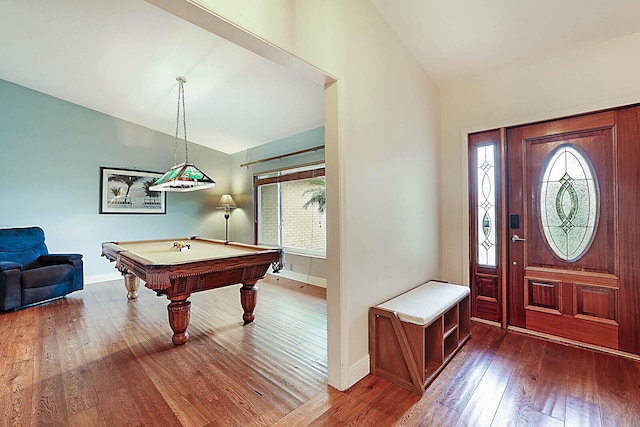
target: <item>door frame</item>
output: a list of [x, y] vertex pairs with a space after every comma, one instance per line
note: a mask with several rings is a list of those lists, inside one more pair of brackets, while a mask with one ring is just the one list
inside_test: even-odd
[[[640, 236], [640, 216], [629, 215], [620, 219], [619, 230], [619, 250], [622, 257], [619, 269], [619, 342], [618, 349], [609, 349], [560, 338], [560, 340], [587, 347], [596, 348], [617, 354], [636, 358], [640, 353], [640, 326], [636, 323], [640, 315], [640, 252], [637, 248], [637, 236]], [[618, 145], [616, 157], [618, 174], [615, 179], [620, 183], [617, 191], [618, 204], [617, 209], [621, 212], [638, 212], [636, 200], [640, 191], [640, 183], [637, 179], [637, 159], [640, 159], [640, 104], [623, 105], [605, 109], [546, 118], [526, 123], [506, 124], [493, 130], [503, 132], [501, 144], [506, 144], [506, 132], [508, 128], [524, 126], [573, 118], [589, 116], [604, 112], [612, 112], [615, 116], [615, 129]], [[508, 184], [505, 178], [500, 188], [502, 205], [503, 223], [500, 240], [502, 244], [500, 259], [503, 267], [508, 267], [508, 252], [505, 247], [509, 238], [507, 203], [506, 202]], [[517, 327], [509, 326], [508, 311], [505, 306], [509, 302], [508, 275], [503, 268], [501, 287], [502, 291], [503, 317], [500, 326], [543, 337], [557, 339], [546, 334], [538, 333]], [[469, 221], [474, 213], [471, 204], [471, 174], [474, 169], [469, 157], [467, 202]], [[472, 244], [472, 233], [467, 241], [469, 270], [467, 278], [472, 288], [474, 284], [471, 264], [471, 253], [475, 250]], [[501, 176], [506, 177], [506, 145], [499, 151], [500, 157]], [[475, 133], [473, 129], [468, 129], [465, 133], [465, 148], [469, 151], [469, 137]]]

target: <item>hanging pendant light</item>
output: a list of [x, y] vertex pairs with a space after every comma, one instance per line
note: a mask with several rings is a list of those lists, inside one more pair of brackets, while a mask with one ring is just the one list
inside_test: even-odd
[[[174, 166], [161, 177], [154, 182], [149, 188], [152, 191], [167, 191], [184, 192], [210, 188], [214, 187], [216, 183], [192, 163], [189, 162], [188, 154], [186, 124], [186, 117], [184, 97], [184, 84], [187, 80], [183, 77], [176, 77], [179, 84], [178, 89], [178, 102], [176, 124], [175, 144], [174, 151]], [[177, 156], [178, 136], [180, 117], [180, 106], [182, 103], [182, 111], [184, 134], [185, 156], [185, 162], [177, 165]]]

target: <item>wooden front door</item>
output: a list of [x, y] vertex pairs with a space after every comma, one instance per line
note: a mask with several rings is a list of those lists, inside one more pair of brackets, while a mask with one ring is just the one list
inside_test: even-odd
[[612, 111], [543, 123], [507, 129], [507, 168], [508, 215], [507, 222], [508, 272], [508, 321], [510, 325], [583, 342], [617, 349], [619, 332], [619, 229], [616, 113]]

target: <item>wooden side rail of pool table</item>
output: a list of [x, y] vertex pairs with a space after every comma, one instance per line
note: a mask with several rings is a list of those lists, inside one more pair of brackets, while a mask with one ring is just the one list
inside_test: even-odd
[[[174, 263], [160, 264], [152, 262], [140, 255], [122, 248], [116, 242], [107, 242], [102, 244], [103, 254], [108, 260], [116, 262], [116, 268], [124, 275], [129, 299], [134, 299], [136, 295], [138, 278], [145, 281], [145, 287], [154, 290], [158, 296], [165, 295], [170, 302], [167, 308], [170, 326], [173, 332], [172, 341], [176, 346], [186, 343], [188, 336], [187, 330], [190, 320], [190, 309], [191, 303], [188, 299], [192, 293], [238, 284], [242, 284], [240, 291], [240, 301], [244, 312], [243, 317], [244, 325], [254, 321], [254, 312], [257, 301], [257, 291], [256, 282], [264, 276], [271, 265], [276, 273], [283, 265], [283, 250], [255, 247], [256, 253], [239, 256], [219, 257]], [[212, 244], [227, 244], [219, 241], [198, 238], [198, 240]], [[249, 245], [234, 244], [226, 246], [248, 247]], [[197, 239], [191, 238], [192, 242]]]

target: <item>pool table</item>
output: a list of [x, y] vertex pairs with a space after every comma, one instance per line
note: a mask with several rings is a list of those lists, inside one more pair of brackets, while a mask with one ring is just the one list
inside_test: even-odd
[[155, 291], [158, 296], [165, 295], [171, 301], [167, 307], [170, 327], [173, 331], [172, 342], [176, 345], [183, 345], [188, 339], [187, 329], [190, 319], [190, 307], [191, 303], [188, 299], [192, 293], [241, 283], [240, 295], [244, 324], [254, 321], [254, 311], [257, 301], [257, 291], [256, 282], [264, 277], [270, 265], [276, 273], [284, 266], [284, 250], [195, 237], [186, 238], [116, 242], [106, 242], [102, 244], [102, 255], [111, 261], [116, 261], [115, 267], [124, 275], [129, 300], [137, 297], [137, 284], [141, 278], [146, 287]]

